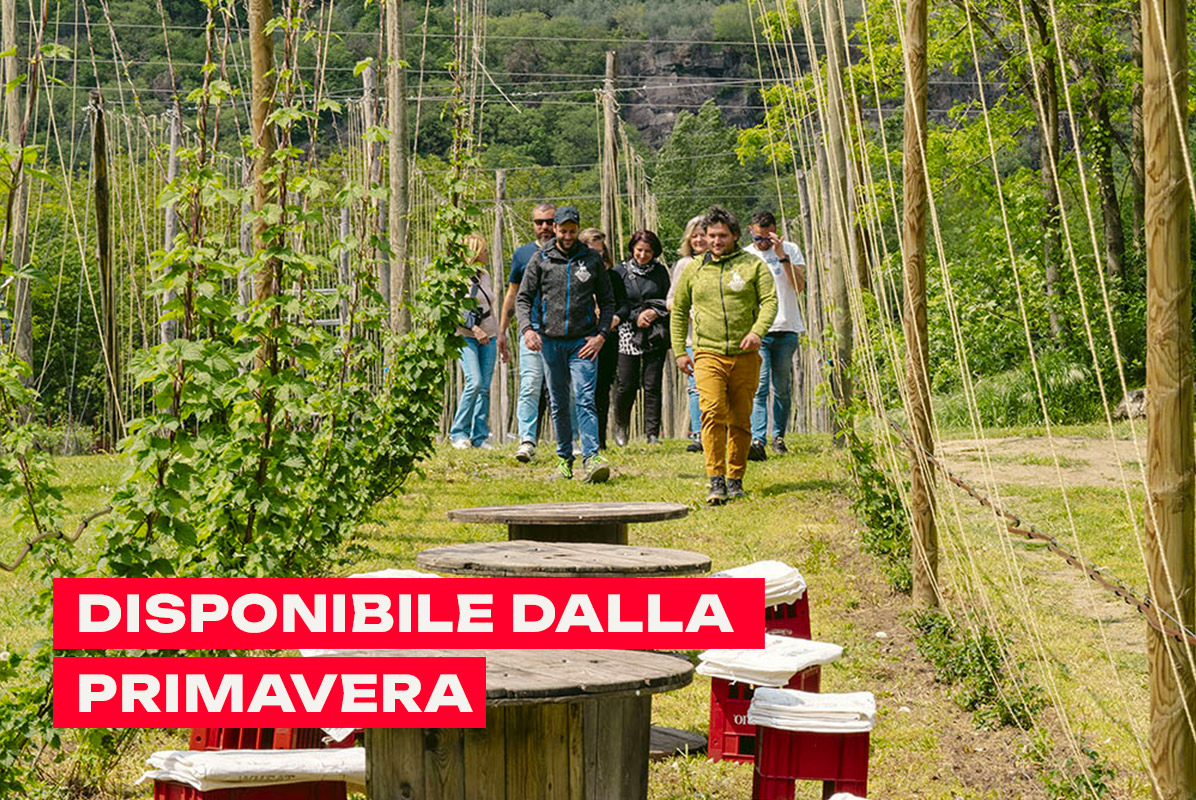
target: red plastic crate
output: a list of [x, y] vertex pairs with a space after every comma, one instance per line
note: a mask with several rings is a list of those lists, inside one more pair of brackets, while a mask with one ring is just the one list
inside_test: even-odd
[[170, 781], [154, 780], [154, 800], [346, 800], [347, 792], [345, 781], [326, 781], [201, 791], [185, 784]]
[[783, 636], [808, 640], [812, 638], [811, 631], [808, 596], [808, 589], [800, 598], [792, 603], [765, 607], [765, 633]]
[[[752, 763], [756, 750], [756, 727], [747, 723], [747, 714], [754, 692], [752, 685], [712, 677], [709, 732], [707, 754], [711, 761], [728, 760], [745, 763]], [[820, 666], [815, 666], [794, 675], [785, 688], [817, 693], [820, 689]]]
[[207, 751], [243, 749], [319, 749], [324, 747], [337, 748], [354, 746], [355, 736], [351, 736], [340, 742], [329, 742], [326, 746], [323, 741], [325, 734], [318, 728], [195, 728], [190, 732], [189, 749], [195, 751]]
[[866, 797], [870, 733], [830, 733], [780, 730], [761, 726], [757, 730], [758, 749], [753, 776], [753, 800], [794, 800], [796, 780], [815, 780], [824, 782], [823, 796], [828, 797], [837, 792], [847, 792], [862, 797]]

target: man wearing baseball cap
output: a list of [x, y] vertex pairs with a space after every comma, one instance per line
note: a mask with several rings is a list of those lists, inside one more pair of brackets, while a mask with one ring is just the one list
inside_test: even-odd
[[[598, 450], [598, 423], [595, 400], [598, 355], [604, 345], [615, 310], [614, 294], [600, 254], [579, 241], [580, 219], [578, 210], [572, 206], [557, 208], [554, 218], [554, 236], [528, 263], [516, 297], [516, 311], [523, 343], [531, 352], [540, 351], [545, 367], [558, 454], [557, 477], [571, 480], [573, 473], [573, 428], [570, 416], [570, 384], [574, 389], [586, 482], [601, 483], [609, 478], [610, 468]], [[539, 331], [533, 325], [533, 309], [539, 310]]]

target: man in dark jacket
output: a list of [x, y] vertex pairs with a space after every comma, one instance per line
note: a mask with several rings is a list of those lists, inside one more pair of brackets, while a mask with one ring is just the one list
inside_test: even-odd
[[[572, 479], [573, 455], [573, 433], [570, 415], [570, 383], [574, 387], [586, 482], [604, 482], [609, 478], [610, 468], [598, 450], [598, 424], [595, 400], [598, 355], [606, 341], [616, 307], [613, 292], [600, 255], [578, 240], [579, 216], [577, 209], [567, 205], [557, 210], [554, 217], [554, 238], [529, 260], [516, 297], [516, 311], [524, 344], [530, 351], [541, 353], [548, 383], [558, 455], [557, 477]], [[533, 311], [538, 306], [541, 313], [538, 332], [533, 325]]]

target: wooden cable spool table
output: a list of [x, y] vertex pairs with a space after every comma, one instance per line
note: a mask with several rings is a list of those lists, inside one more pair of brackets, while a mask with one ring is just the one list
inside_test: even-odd
[[417, 555], [416, 561], [419, 568], [445, 574], [503, 577], [631, 578], [693, 575], [708, 572], [711, 566], [711, 559], [704, 554], [674, 549], [586, 543], [560, 543], [524, 541], [470, 543], [446, 546], [423, 551]]
[[529, 540], [545, 542], [586, 542], [612, 544], [628, 544], [628, 524], [684, 518], [688, 513], [688, 506], [679, 503], [659, 502], [575, 502], [481, 507], [449, 510], [448, 519], [459, 522], [508, 525], [508, 540]]
[[326, 655], [397, 656], [486, 656], [487, 727], [483, 729], [366, 729], [366, 777], [369, 796], [376, 798], [467, 800], [646, 800], [652, 694], [679, 689], [691, 683], [694, 669], [684, 657], [650, 652], [598, 650], [375, 650], [367, 651], [329, 651]]

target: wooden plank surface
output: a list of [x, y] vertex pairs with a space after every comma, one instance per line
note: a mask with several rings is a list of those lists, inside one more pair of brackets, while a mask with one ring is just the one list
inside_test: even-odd
[[707, 736], [689, 731], [661, 726], [652, 726], [650, 740], [650, 760], [661, 760], [677, 756], [698, 755], [707, 753]]
[[421, 569], [455, 575], [483, 575], [493, 577], [658, 577], [700, 574], [710, 571], [710, 557], [700, 553], [674, 549], [586, 543], [554, 543], [517, 540], [516, 541], [467, 543], [430, 549], [417, 555], [417, 564]]
[[471, 650], [384, 649], [380, 650], [326, 650], [326, 656], [372, 657], [485, 657], [487, 661], [487, 706], [563, 703], [625, 695], [647, 695], [681, 688], [692, 682], [693, 668], [688, 658], [656, 652], [609, 650]]
[[498, 524], [549, 524], [556, 525], [602, 523], [631, 523], [659, 521], [682, 518], [688, 514], [689, 507], [680, 503], [658, 502], [578, 502], [479, 507], [448, 510], [448, 519], [459, 522]]
[[503, 800], [506, 796], [506, 710], [502, 708], [488, 708], [485, 729], [469, 729], [464, 732], [464, 775], [468, 800]]

